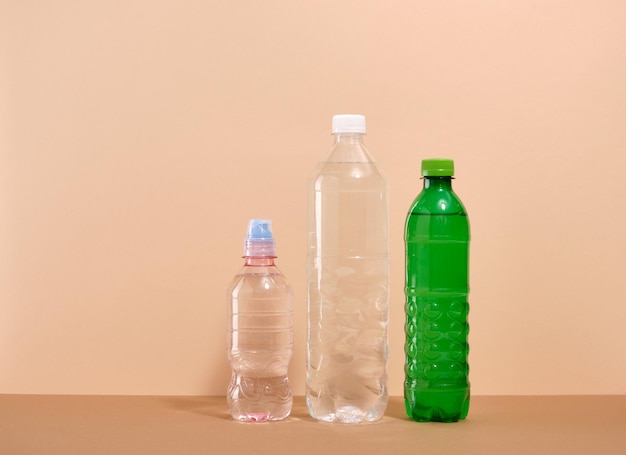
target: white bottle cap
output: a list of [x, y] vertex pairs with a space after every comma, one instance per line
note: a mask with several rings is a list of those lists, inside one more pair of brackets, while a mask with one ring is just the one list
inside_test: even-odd
[[366, 123], [364, 115], [346, 114], [342, 114], [340, 115], [334, 115], [332, 119], [332, 134], [341, 133], [366, 133]]

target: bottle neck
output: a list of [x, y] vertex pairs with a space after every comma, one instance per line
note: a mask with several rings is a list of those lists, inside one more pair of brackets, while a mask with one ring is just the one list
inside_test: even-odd
[[326, 160], [329, 162], [373, 162], [363, 142], [364, 133], [334, 133], [334, 141], [329, 158]]
[[245, 256], [245, 266], [253, 266], [262, 267], [275, 266], [274, 261], [275, 257], [261, 257], [249, 256]]
[[452, 176], [433, 176], [427, 177], [423, 177], [424, 185], [424, 189], [439, 190], [452, 190]]
[[358, 143], [363, 141], [365, 133], [343, 132], [338, 133], [333, 133], [334, 139], [335, 144], [339, 142], [348, 143]]

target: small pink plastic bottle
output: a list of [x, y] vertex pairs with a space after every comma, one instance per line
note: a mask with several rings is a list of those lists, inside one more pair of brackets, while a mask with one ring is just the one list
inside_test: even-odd
[[229, 312], [228, 357], [233, 371], [227, 394], [228, 409], [234, 419], [249, 422], [260, 422], [282, 420], [290, 414], [293, 400], [291, 387], [288, 378], [288, 368], [292, 355], [292, 309], [293, 295], [292, 288], [274, 262], [276, 255], [271, 220], [252, 219], [249, 223], [247, 236], [244, 243], [244, 266], [233, 279], [228, 289]]

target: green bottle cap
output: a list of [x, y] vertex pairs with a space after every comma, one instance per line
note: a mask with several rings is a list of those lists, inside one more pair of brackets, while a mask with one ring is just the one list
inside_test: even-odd
[[453, 160], [449, 159], [423, 159], [421, 169], [422, 176], [454, 176], [454, 164]]

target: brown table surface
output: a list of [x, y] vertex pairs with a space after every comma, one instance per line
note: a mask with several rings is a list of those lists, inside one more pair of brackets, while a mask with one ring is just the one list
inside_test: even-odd
[[225, 397], [106, 396], [15, 395], [0, 395], [0, 455], [14, 455], [183, 454], [328, 454], [339, 453], [353, 455], [389, 453], [424, 454], [619, 454], [626, 455], [626, 396], [473, 396], [468, 419], [457, 423], [419, 423], [407, 420], [400, 397], [391, 397], [385, 417], [380, 422], [355, 425], [316, 422], [308, 416], [303, 397], [296, 397], [291, 417], [284, 421], [271, 423], [242, 423], [233, 421], [227, 412]]

